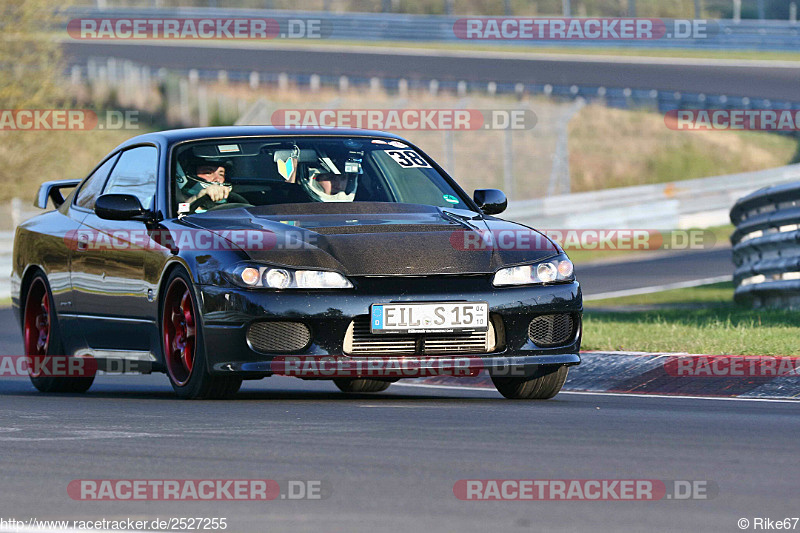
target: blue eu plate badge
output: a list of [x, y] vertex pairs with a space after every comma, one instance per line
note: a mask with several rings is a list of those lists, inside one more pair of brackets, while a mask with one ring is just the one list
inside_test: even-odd
[[383, 329], [383, 305], [372, 305], [372, 329]]

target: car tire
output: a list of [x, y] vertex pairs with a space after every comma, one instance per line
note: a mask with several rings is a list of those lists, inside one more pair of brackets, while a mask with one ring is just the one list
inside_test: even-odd
[[333, 379], [334, 383], [342, 392], [351, 393], [365, 393], [380, 392], [385, 390], [389, 387], [391, 383], [387, 381], [368, 379]]
[[184, 270], [179, 268], [172, 271], [165, 285], [164, 295], [161, 301], [160, 317], [162, 346], [167, 374], [175, 392], [181, 399], [223, 399], [233, 395], [241, 388], [242, 378], [234, 376], [223, 376], [211, 374], [207, 368], [202, 326], [192, 282]]
[[558, 367], [546, 366], [538, 368], [532, 377], [514, 377], [492, 376], [493, 383], [500, 394], [509, 399], [550, 399], [560, 392], [567, 378], [569, 367], [563, 365]]
[[[25, 304], [22, 312], [23, 322], [23, 335], [25, 355], [38, 358], [43, 358], [43, 364], [47, 367], [47, 356], [66, 356], [62, 341], [53, 298], [45, 275], [41, 272], [36, 274], [29, 284], [25, 297]], [[52, 376], [37, 376], [32, 373], [29, 377], [34, 387], [41, 392], [50, 393], [85, 393], [92, 386], [95, 376], [80, 377]]]

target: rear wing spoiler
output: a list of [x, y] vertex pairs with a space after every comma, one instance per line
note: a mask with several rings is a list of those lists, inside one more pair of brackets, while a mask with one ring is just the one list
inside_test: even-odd
[[78, 179], [60, 180], [44, 182], [40, 187], [33, 205], [41, 209], [46, 209], [48, 198], [52, 200], [56, 209], [64, 203], [65, 199], [61, 192], [62, 188], [74, 188], [82, 181]]

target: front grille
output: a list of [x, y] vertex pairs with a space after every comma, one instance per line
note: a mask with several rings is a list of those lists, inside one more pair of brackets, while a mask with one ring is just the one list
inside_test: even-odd
[[247, 339], [254, 350], [265, 353], [283, 353], [296, 352], [304, 349], [309, 345], [311, 338], [310, 331], [306, 325], [296, 322], [274, 322], [263, 321], [254, 323], [248, 328]]
[[528, 336], [537, 346], [544, 347], [552, 347], [566, 344], [574, 338], [577, 322], [575, 318], [572, 314], [553, 314], [549, 315], [542, 315], [535, 318], [530, 322], [528, 330]]
[[389, 356], [410, 355], [442, 355], [462, 353], [475, 354], [486, 353], [495, 350], [497, 346], [494, 323], [490, 321], [489, 330], [480, 332], [420, 334], [371, 334], [369, 317], [365, 315], [354, 319], [349, 326], [344, 341], [344, 352], [351, 355], [385, 355]]

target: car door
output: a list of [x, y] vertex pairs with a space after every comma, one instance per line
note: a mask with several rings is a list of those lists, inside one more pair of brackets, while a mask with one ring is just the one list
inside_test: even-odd
[[88, 212], [93, 208], [95, 199], [99, 196], [119, 154], [113, 154], [100, 163], [86, 179], [82, 181], [77, 190], [68, 203], [57, 210], [63, 214], [50, 229], [49, 234], [60, 238], [64, 243], [67, 260], [63, 262], [63, 272], [54, 268], [56, 262], [52, 262], [48, 274], [59, 319], [61, 337], [66, 353], [73, 353], [86, 346], [86, 341], [76, 315], [74, 302], [75, 298], [72, 282], [71, 262], [78, 246], [78, 237], [81, 224]]
[[[84, 241], [78, 243], [72, 261], [72, 280], [74, 296], [74, 307], [89, 348], [96, 349], [150, 351], [157, 328], [153, 312], [154, 291], [145, 279], [144, 271], [147, 228], [144, 222], [129, 220], [120, 221], [100, 219], [92, 208], [83, 220], [79, 233]], [[151, 209], [154, 203], [157, 182], [158, 150], [154, 145], [132, 147], [121, 153], [103, 189], [102, 194], [118, 193], [135, 195], [146, 209]]]

